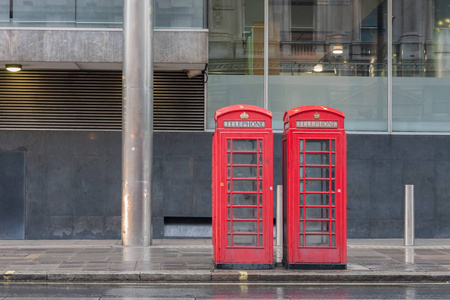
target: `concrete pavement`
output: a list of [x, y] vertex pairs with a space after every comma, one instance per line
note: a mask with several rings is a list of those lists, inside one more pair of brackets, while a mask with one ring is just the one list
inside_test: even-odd
[[[27, 280], [50, 281], [128, 281], [134, 282], [173, 281], [205, 282], [218, 281], [266, 281], [287, 282], [291, 281], [314, 282], [341, 282], [394, 281], [415, 282], [419, 281], [440, 282], [450, 281], [450, 239], [416, 239], [416, 247], [404, 247], [402, 239], [348, 239], [348, 270], [287, 270], [280, 265], [271, 270], [218, 270], [213, 268], [211, 239], [163, 239], [154, 241], [151, 247], [123, 247], [119, 240], [0, 240], [0, 281], [23, 281]], [[275, 247], [275, 257], [281, 258], [281, 249]]]

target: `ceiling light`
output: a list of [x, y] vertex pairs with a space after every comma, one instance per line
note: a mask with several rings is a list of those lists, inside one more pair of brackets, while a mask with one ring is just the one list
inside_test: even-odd
[[323, 71], [323, 67], [322, 64], [316, 64], [318, 65], [314, 66], [313, 71], [316, 72], [321, 72]]
[[7, 68], [5, 69], [11, 72], [17, 72], [22, 70], [22, 65], [18, 64], [7, 64], [5, 67]]
[[335, 54], [340, 55], [338, 54], [343, 54], [343, 47], [341, 46], [333, 46], [333, 48], [332, 53]]

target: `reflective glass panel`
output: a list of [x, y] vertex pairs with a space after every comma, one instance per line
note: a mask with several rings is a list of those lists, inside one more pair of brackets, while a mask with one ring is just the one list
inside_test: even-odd
[[239, 140], [235, 139], [234, 141], [233, 139], [233, 151], [255, 151], [257, 150], [256, 145], [256, 140]]
[[307, 178], [330, 178], [330, 171], [329, 173], [330, 168], [328, 167], [306, 167], [305, 176]]
[[345, 126], [347, 130], [387, 131], [387, 70], [386, 43], [387, 39], [386, 24], [387, 0], [342, 1], [292, 0], [269, 0], [270, 25], [269, 36], [269, 108], [273, 113], [273, 129], [283, 129], [283, 115], [285, 111], [298, 106], [315, 104], [329, 106], [344, 112], [346, 117]]
[[256, 221], [254, 222], [244, 222], [234, 221], [233, 224], [233, 232], [247, 232], [256, 233], [257, 231], [257, 225]]
[[233, 194], [233, 205], [257, 205], [257, 195], [255, 194]]
[[256, 172], [257, 168], [255, 167], [233, 167], [233, 178], [257, 178], [257, 174]]
[[330, 190], [330, 181], [318, 180], [306, 180], [305, 183], [305, 191], [308, 192], [326, 192]]
[[264, 107], [264, 94], [264, 1], [258, 0], [210, 0], [208, 6], [209, 26], [209, 51], [207, 92], [207, 128], [215, 129], [214, 113], [217, 109], [234, 104], [249, 104]]
[[257, 164], [257, 159], [256, 161], [257, 156], [256, 153], [233, 153], [233, 164]]
[[305, 238], [305, 245], [307, 246], [326, 247], [330, 245], [330, 242], [329, 235], [306, 235]]
[[397, 17], [393, 19], [393, 93], [393, 131], [450, 131], [450, 104], [448, 95], [450, 94], [450, 53], [449, 49], [450, 39], [450, 8], [448, 0], [436, 0], [432, 1], [409, 1], [407, 5], [393, 5], [393, 15]]
[[249, 180], [233, 180], [233, 191], [257, 191], [257, 181]]
[[307, 153], [309, 154], [305, 154], [305, 164], [308, 165], [329, 165], [329, 154], [313, 154]]
[[306, 201], [305, 205], [329, 205], [329, 201], [330, 195], [328, 194], [306, 194], [305, 197]]
[[321, 208], [307, 207], [305, 208], [306, 214], [305, 219], [329, 219], [330, 217], [330, 215], [329, 208]]
[[330, 149], [329, 144], [330, 146], [329, 140], [306, 140], [305, 145], [305, 151], [330, 151]]
[[155, 24], [155, 28], [206, 28], [205, 19], [206, 20], [204, 11], [205, 1], [201, 0], [154, 0]]
[[257, 246], [257, 235], [233, 235], [233, 246]]
[[251, 208], [243, 207], [245, 208], [234, 207], [233, 210], [233, 219], [257, 219], [257, 208]]
[[326, 221], [305, 221], [305, 224], [306, 232], [315, 233], [313, 232], [322, 233], [329, 232], [330, 230], [330, 222]]

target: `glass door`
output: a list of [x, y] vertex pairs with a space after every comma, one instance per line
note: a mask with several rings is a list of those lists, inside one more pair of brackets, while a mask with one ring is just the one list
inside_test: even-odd
[[227, 230], [227, 247], [263, 247], [263, 177], [265, 172], [264, 168], [263, 147], [263, 138], [257, 138], [251, 139], [243, 138], [227, 138], [226, 142], [227, 146], [227, 180], [226, 184], [227, 188], [227, 214], [226, 218]]

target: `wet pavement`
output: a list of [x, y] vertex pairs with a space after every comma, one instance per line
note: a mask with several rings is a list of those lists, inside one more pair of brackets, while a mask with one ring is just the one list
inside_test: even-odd
[[[403, 281], [450, 281], [450, 239], [417, 239], [414, 247], [404, 247], [402, 239], [354, 239], [348, 240], [347, 270], [287, 270], [279, 264], [272, 270], [248, 270], [243, 277], [241, 270], [217, 270], [213, 268], [212, 257], [213, 251], [210, 239], [164, 239], [154, 241], [151, 247], [122, 247], [120, 241], [112, 240], [4, 240], [0, 241], [0, 272], [3, 276], [2, 280], [85, 281], [89, 280], [104, 281], [273, 281]], [[281, 257], [281, 248], [275, 247], [275, 259], [279, 261]]]

